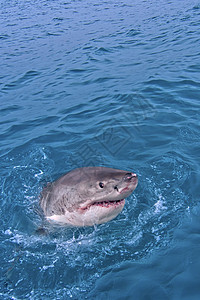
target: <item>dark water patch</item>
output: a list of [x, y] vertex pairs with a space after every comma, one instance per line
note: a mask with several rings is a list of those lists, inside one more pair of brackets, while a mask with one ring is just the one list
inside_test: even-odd
[[2, 108], [1, 107], [0, 112], [1, 116], [5, 116], [6, 114], [6, 116], [10, 113], [14, 113], [14, 112], [22, 109], [22, 107], [18, 105], [13, 105], [8, 107]]
[[43, 125], [49, 126], [49, 124], [57, 119], [57, 117], [51, 116], [47, 116], [49, 117], [37, 119], [23, 122], [21, 124], [17, 124], [13, 125], [9, 128], [7, 130], [4, 134], [5, 135], [1, 135], [2, 138], [13, 136], [14, 139], [15, 135], [20, 136], [21, 134], [21, 136], [26, 132], [24, 131], [29, 131], [29, 128], [31, 128]]
[[54, 16], [53, 21], [63, 21], [65, 19], [61, 17], [55, 17]]
[[200, 68], [200, 65], [196, 64], [198, 65], [192, 65], [188, 67], [187, 71], [190, 72], [199, 72]]
[[127, 32], [127, 36], [134, 37], [132, 36], [136, 36], [140, 34], [140, 31], [139, 31], [135, 29], [131, 29]]
[[200, 87], [200, 83], [198, 82], [197, 82], [190, 80], [183, 80], [174, 82], [166, 81], [168, 80], [163, 80], [159, 79], [161, 80], [151, 80], [145, 83], [148, 85], [154, 85], [166, 88], [177, 87], [175, 88], [182, 86], [192, 86], [200, 88], [198, 87]]
[[66, 116], [72, 113], [78, 111], [76, 112], [80, 112], [86, 109], [87, 107], [88, 106], [84, 103], [79, 103], [81, 104], [71, 106], [67, 108], [60, 110], [59, 111], [60, 114], [62, 115], [66, 115]]
[[98, 78], [93, 82], [101, 83], [115, 79], [118, 79], [116, 78], [112, 77], [114, 78], [108, 77], [100, 77], [102, 78]]
[[82, 73], [87, 71], [84, 69], [72, 69], [68, 72], [77, 73]]
[[181, 140], [184, 144], [184, 142], [189, 143], [198, 144], [199, 146], [200, 142], [200, 134], [198, 130], [193, 127], [193, 126], [188, 124], [188, 126], [183, 126], [185, 127], [180, 128], [180, 132]]
[[57, 33], [47, 32], [46, 35], [49, 36], [59, 36], [61, 35]]
[[200, 4], [198, 4], [194, 6], [193, 9], [194, 10], [199, 10], [200, 8]]
[[[181, 96], [182, 99], [191, 99], [192, 103], [195, 109], [195, 106], [198, 107], [198, 102], [199, 98], [197, 92], [197, 90], [195, 89], [192, 90], [191, 88], [189, 89], [183, 88], [176, 93], [180, 96]], [[195, 100], [197, 101], [194, 101]]]
[[95, 53], [99, 54], [108, 53], [112, 52], [112, 50], [104, 47], [101, 47], [95, 51], [97, 52]]
[[34, 79], [40, 75], [40, 72], [34, 71], [29, 71], [24, 74], [26, 75], [24, 75], [18, 79], [12, 82], [5, 85], [3, 89], [4, 90], [9, 90], [21, 88], [25, 83], [30, 81]]
[[7, 34], [3, 35], [0, 35], [0, 40], [7, 40], [10, 36]]

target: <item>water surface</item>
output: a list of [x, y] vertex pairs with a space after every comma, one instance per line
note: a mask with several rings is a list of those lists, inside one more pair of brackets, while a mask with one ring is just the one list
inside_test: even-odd
[[[158, 1], [90, 1], [66, 1], [62, 0], [18, 1], [0, 1], [0, 65], [0, 180], [1, 186], [0, 247], [1, 267], [0, 299], [190, 299], [199, 299], [200, 290], [199, 269], [199, 247], [200, 229], [199, 216], [200, 118], [199, 114], [200, 66], [200, 3], [196, 1]], [[38, 196], [46, 182], [54, 180], [67, 171], [79, 167], [97, 165], [135, 171], [139, 176], [139, 184], [133, 195], [128, 198], [123, 212], [113, 221], [96, 227], [78, 229], [52, 228], [48, 236], [37, 236], [36, 231], [44, 219], [38, 212]]]

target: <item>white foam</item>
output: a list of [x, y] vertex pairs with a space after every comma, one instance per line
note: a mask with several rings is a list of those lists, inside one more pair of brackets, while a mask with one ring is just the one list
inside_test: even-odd
[[8, 235], [12, 235], [12, 231], [10, 229], [6, 229], [8, 230], [5, 230], [4, 234]]
[[162, 196], [159, 196], [159, 200], [154, 204], [155, 209], [154, 213], [157, 214], [161, 212], [163, 210], [167, 210], [167, 206], [164, 205], [165, 201], [164, 201]]

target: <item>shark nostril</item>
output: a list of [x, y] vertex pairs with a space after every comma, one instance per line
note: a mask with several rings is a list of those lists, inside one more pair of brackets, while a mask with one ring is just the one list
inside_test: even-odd
[[137, 177], [137, 174], [133, 173], [126, 173], [124, 179], [126, 181], [130, 181], [132, 178]]
[[126, 173], [124, 179], [125, 180], [129, 180], [133, 177], [132, 174], [133, 173]]
[[132, 177], [132, 173], [126, 173], [126, 175], [124, 176], [128, 177]]

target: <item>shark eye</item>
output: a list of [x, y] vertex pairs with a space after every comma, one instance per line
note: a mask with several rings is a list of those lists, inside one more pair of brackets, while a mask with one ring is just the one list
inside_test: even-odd
[[99, 185], [102, 189], [104, 187], [104, 183], [100, 182]]

